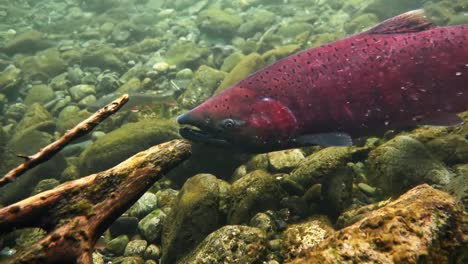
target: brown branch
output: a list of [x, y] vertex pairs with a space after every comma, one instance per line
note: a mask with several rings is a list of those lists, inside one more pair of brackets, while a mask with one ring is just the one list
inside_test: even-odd
[[96, 126], [108, 117], [120, 109], [129, 99], [127, 93], [99, 110], [88, 118], [77, 125], [72, 129], [67, 131], [61, 138], [42, 149], [37, 153], [31, 156], [19, 156], [25, 158], [25, 160], [22, 164], [10, 171], [2, 178], [0, 178], [0, 188], [13, 181], [27, 171], [44, 162], [51, 158], [73, 140], [82, 136], [88, 133]]
[[69, 263], [92, 264], [91, 256], [92, 250], [99, 236], [149, 188], [166, 173], [191, 155], [190, 144], [182, 140], [173, 140], [173, 141], [156, 146], [136, 154], [130, 158], [109, 170], [98, 173], [63, 184], [51, 190], [43, 192], [11, 205], [0, 209], [0, 234], [17, 228], [28, 227], [39, 227], [48, 231], [48, 235], [39, 242], [22, 252], [17, 253], [11, 263]]

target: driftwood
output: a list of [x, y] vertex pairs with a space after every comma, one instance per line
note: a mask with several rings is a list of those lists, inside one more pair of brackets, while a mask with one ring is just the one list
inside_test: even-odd
[[48, 232], [47, 236], [30, 248], [16, 254], [10, 263], [74, 263], [91, 264], [93, 248], [99, 236], [149, 188], [168, 171], [190, 156], [192, 150], [188, 142], [181, 140], [173, 140], [173, 141], [156, 146], [135, 155], [111, 169], [69, 182], [16, 203], [0, 209], [0, 234], [17, 228], [32, 227], [39, 227], [44, 229]]
[[26, 159], [24, 162], [6, 174], [4, 177], [0, 178], [0, 188], [9, 183], [12, 182], [27, 171], [44, 162], [51, 158], [73, 140], [82, 136], [88, 133], [96, 126], [108, 117], [120, 109], [129, 99], [128, 95], [125, 94], [99, 110], [88, 118], [77, 125], [72, 129], [67, 131], [61, 138], [45, 147], [35, 154], [31, 156], [19, 156]]

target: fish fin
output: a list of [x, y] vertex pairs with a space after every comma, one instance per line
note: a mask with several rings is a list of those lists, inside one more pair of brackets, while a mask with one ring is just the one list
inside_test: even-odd
[[422, 117], [418, 119], [417, 117], [415, 118], [418, 125], [440, 126], [455, 126], [462, 125], [465, 121], [457, 115], [453, 113], [438, 113], [433, 115], [425, 117]]
[[371, 34], [386, 34], [407, 33], [424, 31], [434, 27], [434, 25], [426, 20], [425, 13], [423, 9], [419, 9], [404, 13], [400, 15], [389, 19], [379, 24], [364, 33]]
[[301, 145], [311, 145], [332, 146], [351, 146], [353, 143], [351, 136], [345, 133], [319, 133], [317, 134], [310, 134], [299, 136], [295, 141]]

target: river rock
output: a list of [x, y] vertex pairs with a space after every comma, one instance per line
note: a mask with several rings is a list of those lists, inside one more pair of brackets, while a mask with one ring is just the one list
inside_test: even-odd
[[125, 248], [124, 255], [125, 256], [143, 256], [148, 244], [147, 241], [139, 239], [137, 239], [129, 242]]
[[157, 207], [157, 199], [155, 194], [149, 192], [145, 192], [137, 201], [127, 212], [129, 216], [137, 217], [138, 218], [142, 218], [147, 215]]
[[41, 84], [39, 85], [34, 85], [29, 89], [25, 99], [24, 102], [26, 105], [30, 105], [34, 103], [44, 104], [54, 98], [54, 92], [52, 88], [46, 85]]
[[200, 13], [198, 19], [198, 23], [201, 31], [209, 34], [221, 37], [231, 36], [233, 34], [237, 31], [242, 22], [242, 18], [237, 15], [238, 14], [229, 13], [223, 10], [215, 8], [210, 8]]
[[261, 56], [257, 53], [251, 53], [243, 58], [228, 74], [221, 83], [216, 90], [216, 94], [217, 93], [237, 83], [245, 78], [252, 73], [262, 68], [265, 64], [265, 63]]
[[261, 263], [266, 255], [267, 247], [267, 241], [263, 232], [257, 228], [245, 226], [227, 225], [215, 231], [208, 236], [192, 251], [179, 263]]
[[369, 153], [368, 161], [371, 172], [368, 176], [369, 181], [373, 186], [381, 188], [385, 193], [394, 194], [400, 194], [406, 190], [414, 186], [425, 182], [444, 186], [449, 183], [451, 178], [451, 174], [440, 161], [434, 158], [424, 145], [414, 138], [407, 136], [398, 136], [393, 139], [378, 147]]
[[140, 232], [148, 242], [157, 242], [160, 238], [161, 233], [163, 225], [163, 223], [166, 217], [166, 215], [162, 210], [158, 209], [157, 209], [150, 213], [141, 220], [138, 225]]
[[121, 235], [109, 241], [106, 245], [105, 249], [106, 251], [116, 255], [123, 255], [126, 247], [129, 242], [129, 239], [127, 235]]
[[44, 38], [44, 34], [40, 32], [36, 31], [26, 31], [16, 36], [10, 40], [5, 43], [4, 49], [7, 53], [11, 54], [20, 53], [33, 53], [40, 50], [44, 49], [50, 45]]
[[279, 209], [280, 201], [286, 194], [285, 192], [281, 187], [280, 181], [274, 176], [262, 170], [255, 170], [236, 181], [232, 184], [231, 197], [231, 204], [228, 215], [228, 224], [237, 224], [248, 223], [255, 214], [262, 211]]
[[24, 75], [23, 75], [26, 80], [39, 80], [45, 82], [54, 77], [58, 74], [63, 73], [66, 69], [67, 63], [63, 60], [59, 51], [53, 48], [36, 53], [34, 56], [27, 56], [19, 60], [19, 65], [22, 70]]
[[[150, 147], [179, 137], [175, 122], [156, 119], [145, 119], [138, 122], [126, 124], [96, 140], [93, 144], [88, 147], [81, 153], [79, 166], [83, 174], [88, 174], [107, 169], [117, 164], [130, 156]], [[132, 142], [130, 145], [128, 142]]]
[[436, 190], [425, 183], [412, 189], [384, 207], [369, 213], [366, 217], [352, 225], [334, 233], [331, 237], [309, 251], [306, 256], [291, 262], [295, 264], [304, 263], [413, 263], [420, 261], [426, 263], [463, 263], [463, 248], [466, 248], [466, 225], [463, 219], [463, 212], [454, 199], [446, 193]]
[[268, 153], [269, 167], [272, 172], [289, 172], [304, 159], [304, 153], [299, 149], [290, 149], [292, 150], [277, 151]]
[[21, 82], [22, 78], [21, 79], [21, 74], [22, 70], [12, 65], [11, 65], [7, 67], [0, 73], [0, 92], [6, 94], [14, 91], [18, 86]]
[[305, 189], [309, 188], [313, 184], [321, 182], [335, 171], [346, 166], [347, 163], [353, 159], [353, 155], [357, 154], [359, 150], [354, 148], [334, 147], [329, 147], [323, 149], [308, 156], [289, 174], [288, 179], [292, 180], [300, 184]]
[[225, 72], [219, 71], [208, 66], [202, 65], [195, 73], [185, 92], [181, 95], [178, 99], [182, 107], [190, 109], [198, 105], [210, 97], [223, 79], [228, 75]]
[[225, 199], [221, 191], [222, 187], [226, 183], [209, 174], [198, 174], [187, 180], [180, 191], [171, 211], [166, 218], [171, 220], [165, 222], [163, 227], [162, 246], [162, 263], [174, 263], [206, 237], [210, 233], [220, 227], [225, 221], [225, 217], [220, 209], [221, 200]]
[[281, 237], [283, 241], [281, 249], [281, 254], [286, 261], [302, 256], [327, 238], [333, 235], [334, 230], [328, 218], [324, 216], [319, 217], [314, 217], [292, 225], [288, 226], [288, 228], [282, 232]]

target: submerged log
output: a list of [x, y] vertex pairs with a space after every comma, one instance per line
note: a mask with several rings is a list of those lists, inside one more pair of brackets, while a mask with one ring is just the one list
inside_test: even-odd
[[48, 235], [32, 247], [22, 252], [17, 253], [11, 263], [74, 263], [91, 264], [93, 248], [99, 236], [149, 188], [166, 173], [191, 155], [190, 144], [182, 140], [175, 140], [162, 144], [136, 154], [127, 160], [108, 170], [87, 176], [61, 185], [51, 190], [43, 192], [11, 205], [0, 209], [0, 234], [17, 228], [32, 227], [39, 227], [48, 231]]
[[312, 248], [306, 257], [290, 262], [295, 264], [304, 263], [463, 263], [463, 250], [467, 248], [468, 237], [467, 216], [454, 199], [448, 194], [424, 184], [414, 188], [401, 196], [396, 200], [381, 208], [370, 213], [358, 222], [335, 233], [316, 247]]

